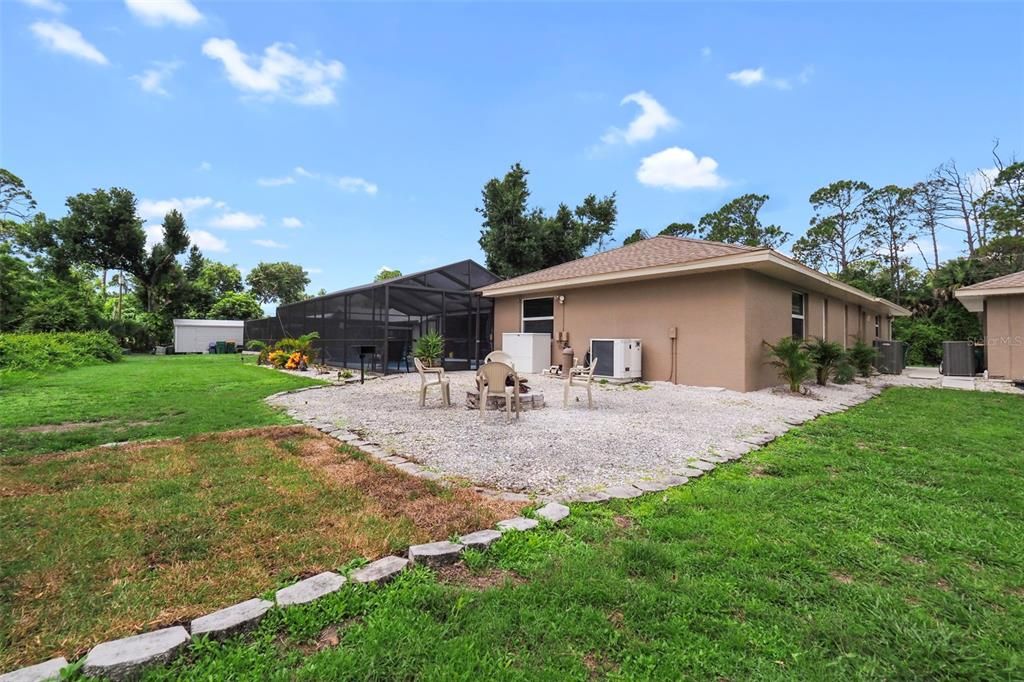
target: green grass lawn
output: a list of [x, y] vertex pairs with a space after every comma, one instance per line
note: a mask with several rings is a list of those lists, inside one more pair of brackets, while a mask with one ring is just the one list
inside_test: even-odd
[[128, 356], [120, 363], [92, 365], [43, 375], [0, 374], [0, 457], [89, 447], [108, 442], [144, 438], [182, 436], [230, 429], [288, 423], [292, 420], [265, 405], [261, 399], [273, 393], [317, 382], [241, 363], [240, 356], [197, 355], [179, 356]]
[[339, 569], [354, 560], [379, 557], [416, 543], [487, 527], [515, 512], [507, 504], [483, 502], [468, 490], [448, 490], [369, 460], [366, 455], [310, 429], [295, 426], [260, 428], [117, 448], [0, 459], [0, 672], [61, 655], [73, 660], [101, 641], [181, 622], [275, 589], [301, 575]]
[[187, 659], [151, 674], [151, 678], [323, 680], [584, 679], [1024, 679], [1024, 401], [1019, 396], [895, 388], [850, 412], [822, 418], [789, 434], [763, 450], [684, 487], [630, 501], [577, 506], [563, 528], [508, 535], [487, 555], [470, 555], [471, 571], [440, 576], [417, 570], [385, 589], [347, 589], [318, 603], [274, 614], [255, 635], [221, 645], [202, 642]]

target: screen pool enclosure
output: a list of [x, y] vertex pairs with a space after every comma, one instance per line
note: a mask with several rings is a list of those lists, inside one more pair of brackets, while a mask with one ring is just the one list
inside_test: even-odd
[[270, 345], [285, 337], [297, 337], [315, 330], [320, 337], [314, 344], [318, 362], [338, 367], [359, 368], [361, 351], [368, 371], [387, 373], [414, 370], [412, 356], [413, 345], [420, 336], [429, 332], [438, 332], [445, 338], [444, 363], [447, 370], [474, 369], [493, 348], [493, 301], [472, 292], [476, 289], [497, 282], [499, 278], [471, 259], [425, 271], [331, 293], [278, 307], [275, 316], [245, 322], [245, 341], [259, 340]]

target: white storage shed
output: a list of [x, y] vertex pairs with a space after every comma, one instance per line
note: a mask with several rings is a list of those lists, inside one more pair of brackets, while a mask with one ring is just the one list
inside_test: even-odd
[[182, 319], [174, 319], [174, 353], [204, 353], [208, 352], [210, 344], [220, 341], [233, 342], [240, 347], [243, 341], [244, 327], [244, 321], [236, 320]]

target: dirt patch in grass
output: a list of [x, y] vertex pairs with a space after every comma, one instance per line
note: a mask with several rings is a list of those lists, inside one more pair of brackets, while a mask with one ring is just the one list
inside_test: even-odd
[[474, 590], [482, 590], [509, 585], [516, 585], [525, 583], [526, 579], [513, 571], [509, 570], [494, 568], [478, 571], [472, 571], [462, 562], [456, 564], [437, 569], [436, 573], [439, 581], [445, 584], [454, 585]]
[[469, 489], [449, 490], [382, 465], [306, 426], [265, 427], [173, 440], [26, 457], [4, 462], [0, 496], [0, 515], [6, 522], [0, 537], [0, 557], [18, 557], [0, 573], [0, 592], [11, 596], [0, 602], [0, 643], [0, 671], [60, 655], [71, 657], [104, 640], [182, 622], [257, 595], [295, 577], [338, 569], [356, 557], [375, 559], [414, 544], [493, 526], [499, 519], [516, 514], [523, 505], [483, 498]]
[[103, 420], [105, 421], [83, 422], [67, 422], [55, 424], [47, 424], [31, 426], [18, 429], [18, 432], [27, 434], [34, 433], [63, 433], [85, 428], [94, 428], [111, 425], [117, 423], [116, 420]]
[[922, 566], [926, 564], [925, 560], [919, 557], [911, 555], [907, 555], [900, 558], [904, 563], [917, 566]]
[[617, 527], [623, 529], [627, 529], [632, 527], [633, 523], [632, 519], [625, 516], [617, 515], [613, 519]]
[[845, 584], [851, 584], [855, 581], [852, 576], [846, 573], [834, 571], [830, 573], [830, 574], [833, 579], [840, 583]]
[[583, 657], [582, 662], [588, 673], [590, 680], [604, 679], [608, 675], [615, 672], [619, 669], [619, 665], [610, 659], [602, 652], [587, 652]]

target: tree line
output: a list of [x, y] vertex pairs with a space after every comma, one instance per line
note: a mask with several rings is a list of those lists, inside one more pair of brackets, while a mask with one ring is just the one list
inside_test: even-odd
[[[860, 180], [836, 180], [816, 190], [808, 197], [811, 211], [807, 230], [791, 244], [794, 259], [861, 289], [909, 308], [914, 315], [894, 321], [894, 337], [910, 343], [909, 362], [935, 364], [941, 360], [941, 342], [981, 336], [979, 319], [962, 307], [952, 294], [958, 288], [1024, 269], [1024, 162], [1002, 160], [997, 145], [992, 151], [993, 167], [988, 171], [965, 172], [954, 160], [943, 163], [922, 180], [909, 186], [890, 184], [875, 188]], [[573, 210], [561, 203], [554, 217], [529, 204], [528, 172], [516, 163], [504, 177], [491, 179], [484, 187], [479, 212], [483, 218], [480, 242], [490, 269], [501, 276], [512, 277], [555, 265], [601, 250], [611, 244], [617, 216], [615, 193], [600, 199], [591, 194]], [[780, 248], [794, 237], [778, 225], [763, 223], [759, 215], [770, 196], [745, 193], [693, 222], [673, 222], [653, 234], [637, 228], [622, 241], [625, 246], [658, 235], [690, 237], [756, 247]], [[957, 253], [943, 259], [941, 246], [953, 234], [962, 246]]]
[[160, 227], [160, 240], [149, 247], [134, 193], [124, 188], [100, 189], [67, 197], [65, 216], [53, 220], [37, 210], [37, 203], [21, 178], [6, 169], [0, 169], [0, 331], [79, 331], [107, 329], [127, 345], [142, 349], [171, 341], [173, 318], [251, 319], [263, 316], [262, 303], [288, 303], [304, 299], [310, 279], [301, 266], [287, 262], [259, 263], [244, 279], [237, 265], [221, 263], [205, 256], [191, 241], [184, 216], [177, 209], [167, 212]]

